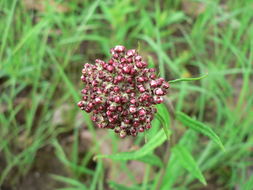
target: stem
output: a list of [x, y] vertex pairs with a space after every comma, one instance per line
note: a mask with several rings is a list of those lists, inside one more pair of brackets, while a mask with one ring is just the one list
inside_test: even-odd
[[207, 73], [204, 75], [199, 77], [193, 78], [182, 78], [169, 81], [170, 84], [184, 81], [190, 81], [199, 80], [204, 78], [208, 76], [208, 73]]

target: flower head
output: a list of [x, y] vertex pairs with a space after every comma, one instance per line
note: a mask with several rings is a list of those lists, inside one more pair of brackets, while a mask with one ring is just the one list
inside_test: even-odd
[[81, 110], [83, 110], [89, 113], [92, 112], [92, 120], [96, 123], [99, 128], [107, 128], [112, 129], [123, 138], [128, 135], [136, 136], [137, 134], [151, 128], [151, 122], [153, 119], [156, 112], [155, 104], [159, 104], [163, 102], [163, 96], [167, 94], [167, 89], [169, 88], [169, 84], [162, 78], [157, 78], [155, 72], [155, 68], [147, 68], [147, 64], [137, 52], [135, 49], [126, 50], [124, 46], [119, 45], [111, 49], [112, 58], [107, 62], [97, 59], [94, 65], [86, 63], [82, 71], [81, 79], [85, 85], [84, 89], [80, 92], [83, 94], [83, 100], [77, 103]]

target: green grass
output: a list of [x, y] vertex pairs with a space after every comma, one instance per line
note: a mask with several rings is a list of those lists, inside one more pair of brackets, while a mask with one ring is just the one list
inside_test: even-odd
[[[88, 62], [92, 63], [96, 58], [108, 59], [110, 48], [118, 44], [124, 45], [128, 48], [140, 48], [140, 54], [159, 70], [160, 75], [169, 80], [188, 77], [198, 77], [208, 72], [208, 77], [197, 82], [184, 82], [172, 84], [168, 98], [174, 106], [176, 111], [182, 111], [203, 122], [207, 123], [220, 138], [226, 151], [221, 151], [212, 141], [185, 128], [176, 122], [175, 127], [179, 136], [176, 140], [190, 151], [197, 162], [210, 188], [217, 189], [253, 189], [253, 161], [253, 87], [252, 79], [253, 73], [253, 20], [252, 0], [221, 1], [217, 0], [176, 0], [152, 1], [142, 0], [138, 1], [130, 0], [87, 1], [75, 0], [69, 1], [55, 0], [56, 4], [67, 7], [66, 12], [61, 12], [45, 1], [44, 11], [28, 9], [24, 1], [10, 0], [0, 0], [0, 188], [24, 187], [24, 182], [36, 170], [46, 175], [56, 186], [45, 185], [44, 189], [66, 188], [71, 189], [130, 189], [153, 189], [160, 183], [161, 189], [200, 189], [204, 186], [183, 169], [172, 154], [169, 164], [163, 168], [146, 161], [144, 170], [145, 174], [141, 182], [137, 180], [137, 174], [128, 168], [129, 163], [125, 161], [92, 160], [94, 156], [101, 154], [104, 147], [109, 142], [112, 153], [121, 152], [122, 140], [109, 131], [102, 136], [85, 113], [81, 114], [76, 105], [81, 96], [80, 91], [81, 87], [80, 76], [83, 63]], [[51, 149], [49, 162], [56, 163], [60, 169], [38, 169], [41, 161], [38, 153], [47, 154], [46, 149]], [[161, 127], [159, 121], [155, 120], [151, 131], [147, 133], [147, 141], [151, 140]], [[142, 146], [145, 138], [140, 136], [131, 140], [131, 145]], [[161, 145], [155, 153], [163, 160], [165, 147]], [[89, 141], [81, 136], [85, 130], [93, 140]], [[57, 112], [63, 113], [58, 123], [55, 118]], [[118, 174], [125, 174], [123, 179], [117, 179]]]

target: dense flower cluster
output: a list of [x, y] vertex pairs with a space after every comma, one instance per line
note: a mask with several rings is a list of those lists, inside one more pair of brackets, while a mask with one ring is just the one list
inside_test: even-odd
[[79, 107], [89, 113], [92, 112], [92, 120], [96, 123], [99, 128], [107, 128], [112, 129], [123, 138], [128, 135], [136, 136], [139, 132], [143, 132], [147, 129], [151, 129], [151, 123], [157, 110], [154, 105], [164, 102], [162, 96], [166, 95], [169, 84], [162, 78], [157, 78], [155, 72], [155, 68], [147, 68], [147, 64], [138, 53], [135, 49], [126, 50], [124, 46], [119, 45], [111, 49], [112, 58], [107, 62], [97, 59], [94, 65], [85, 63], [81, 78], [85, 85], [84, 89], [81, 91], [83, 95], [83, 100], [78, 103]]

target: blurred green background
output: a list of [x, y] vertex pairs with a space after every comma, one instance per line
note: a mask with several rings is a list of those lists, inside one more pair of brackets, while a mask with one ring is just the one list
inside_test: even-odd
[[[81, 70], [84, 63], [93, 63], [96, 58], [108, 60], [110, 47], [121, 44], [129, 48], [138, 48], [141, 55], [148, 61], [149, 65], [158, 69], [161, 76], [168, 80], [184, 77], [194, 77], [208, 72], [210, 76], [200, 81], [172, 85], [168, 97], [177, 111], [181, 110], [210, 126], [220, 137], [226, 149], [222, 151], [207, 138], [189, 130], [176, 122], [176, 129], [181, 141], [192, 153], [207, 181], [207, 186], [203, 186], [174, 161], [166, 170], [160, 189], [200, 189], [207, 190], [228, 189], [253, 190], [253, 184], [253, 69], [253, 0], [162, 0], [158, 1], [138, 0], [7, 0], [0, 0], [0, 190], [45, 190], [60, 189], [64, 190], [85, 189], [93, 190], [114, 189], [120, 190], [155, 189], [160, 177], [161, 168], [137, 161], [119, 162], [106, 159], [95, 161], [91, 158], [98, 154], [107, 154], [138, 149], [144, 142], [144, 137], [120, 139], [112, 132], [107, 130], [98, 130], [92, 123], [87, 115], [79, 110], [76, 104], [81, 97], [80, 90], [82, 86], [80, 80]], [[150, 139], [161, 125], [154, 119], [152, 130], [146, 134]], [[163, 160], [165, 147], [161, 145], [155, 153]]]

